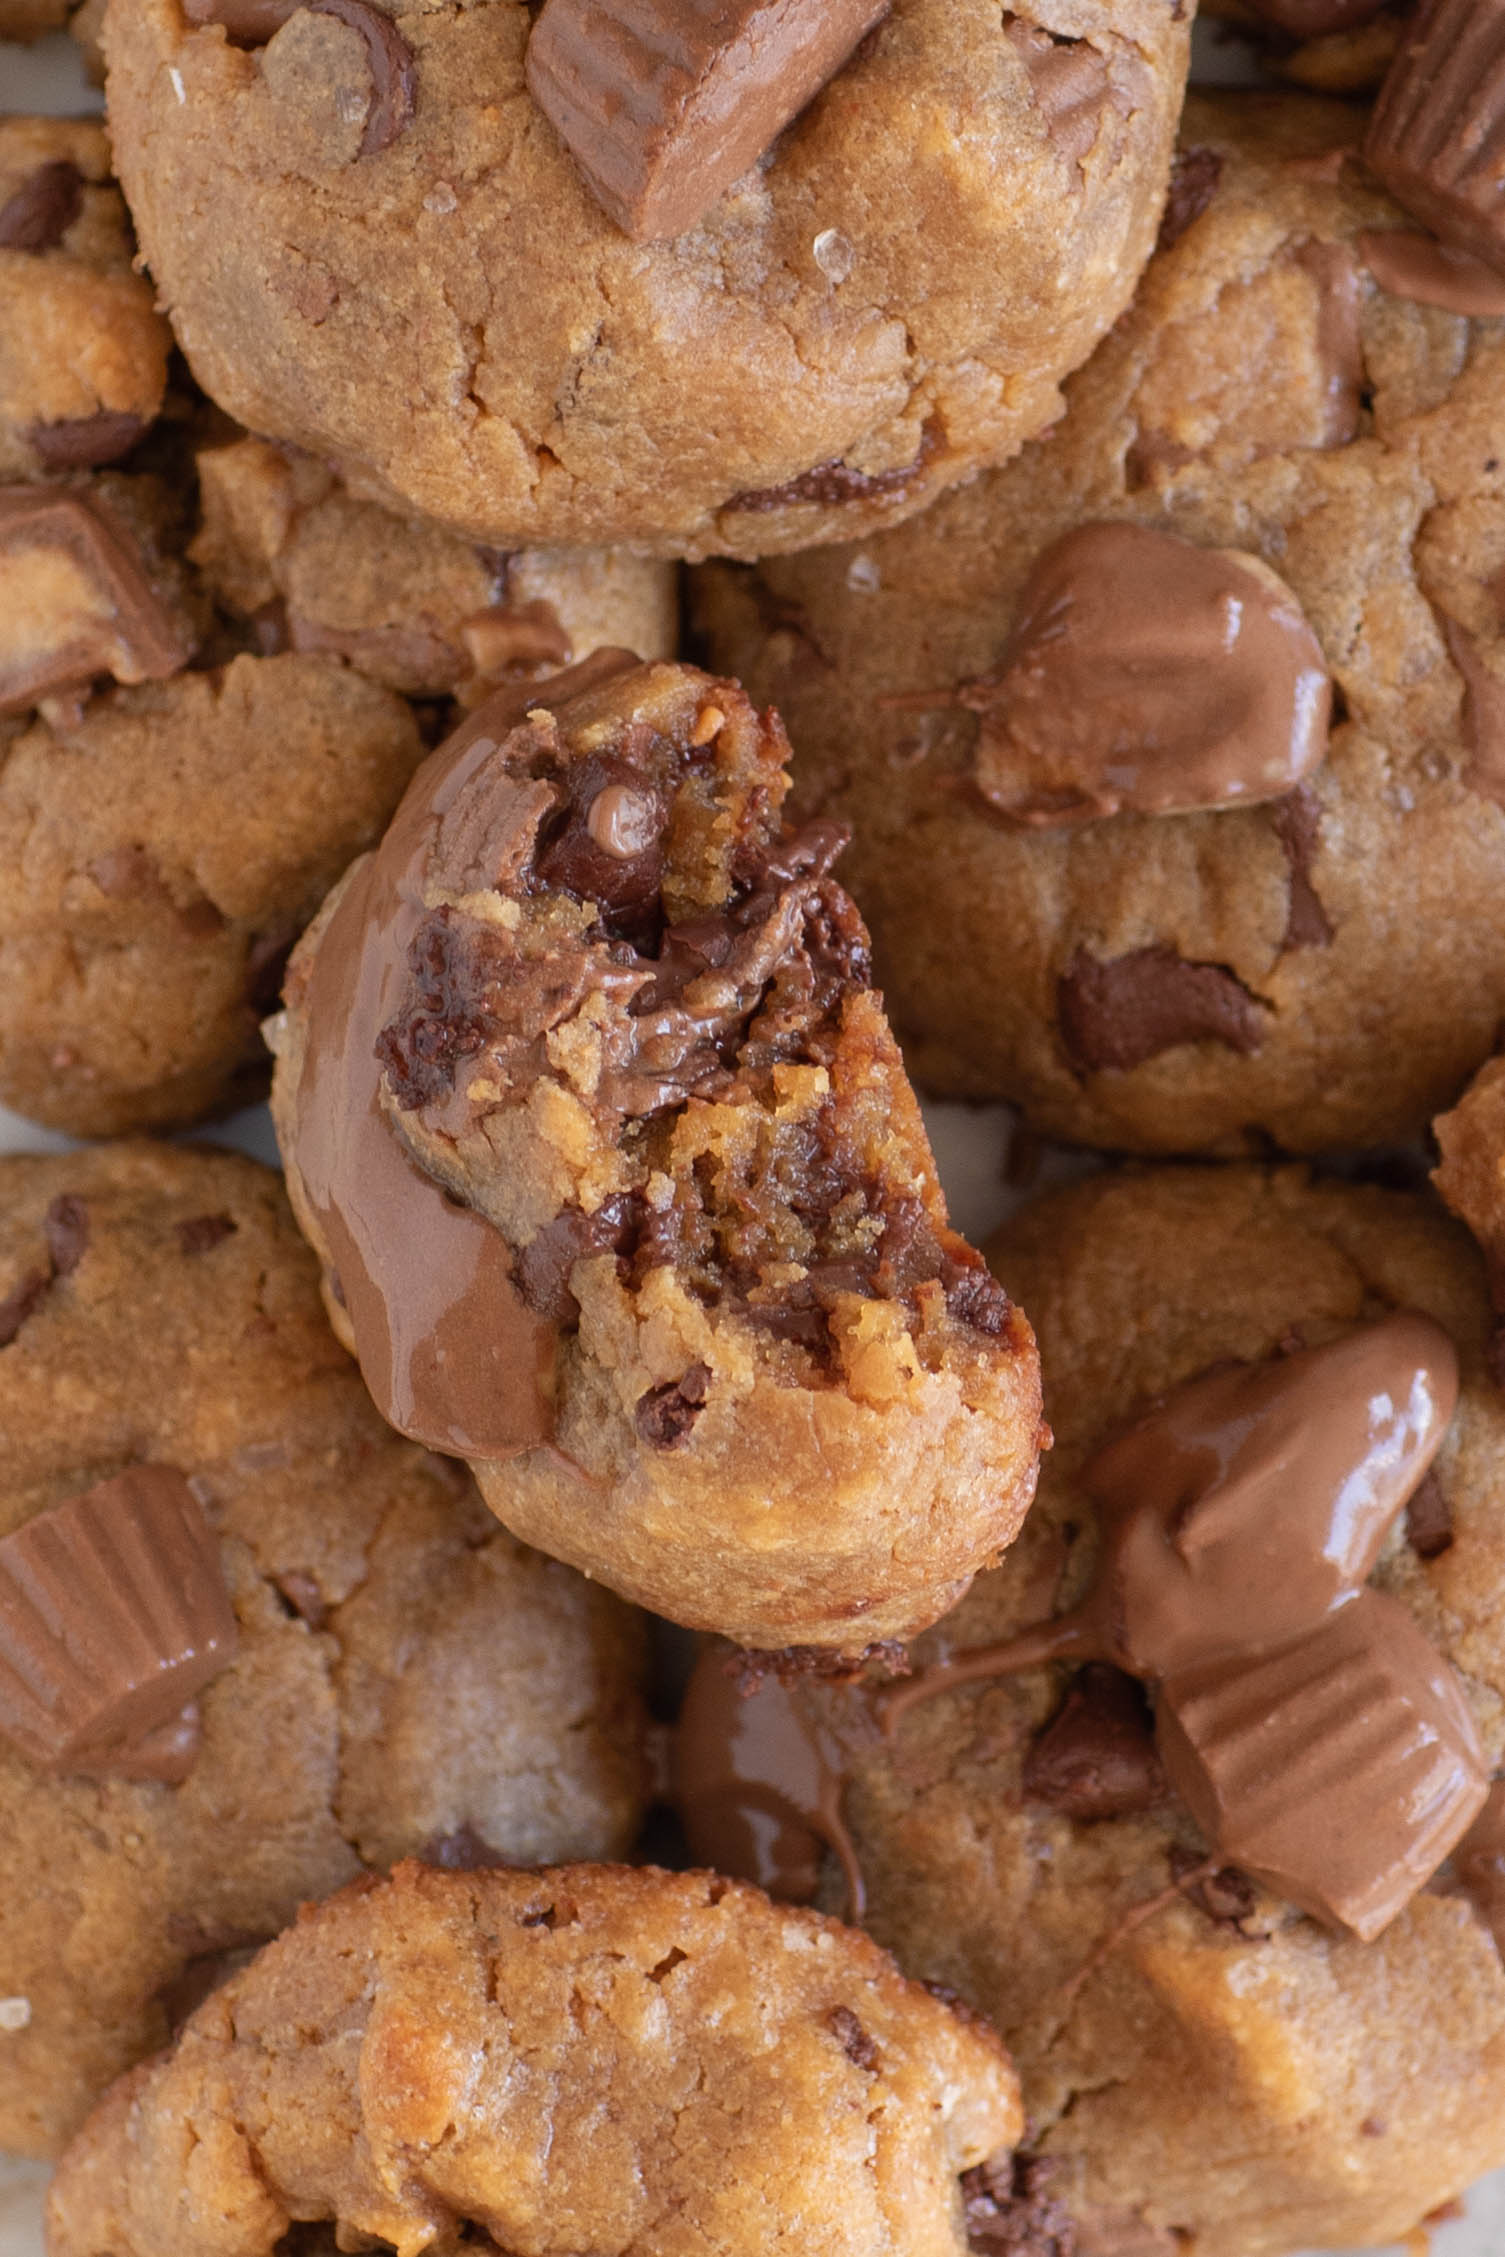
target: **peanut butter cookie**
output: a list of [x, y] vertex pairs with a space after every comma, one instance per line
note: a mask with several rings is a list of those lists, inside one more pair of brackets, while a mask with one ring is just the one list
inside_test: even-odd
[[866, 932], [830, 870], [843, 838], [838, 826], [781, 827], [787, 745], [776, 716], [757, 716], [736, 683], [615, 653], [481, 706], [419, 773], [381, 847], [349, 874], [298, 947], [278, 1022], [274, 1111], [295, 1207], [323, 1262], [332, 1322], [356, 1352], [378, 1405], [399, 1429], [471, 1460], [488, 1503], [518, 1533], [674, 1619], [760, 1644], [864, 1649], [932, 1622], [1015, 1533], [1033, 1488], [1039, 1429], [1038, 1373], [1029, 1325], [948, 1221], [919, 1114], [869, 977]]
[[[893, 521], [1037, 431], [1058, 411], [1058, 384], [1121, 311], [1154, 238], [1187, 63], [1190, 10], [1160, 0], [1034, 0], [1004, 13], [986, 0], [805, 1], [778, 9], [749, 0], [715, 11], [633, 0], [381, 8], [372, 0], [122, 0], [109, 21], [111, 132], [149, 264], [195, 375], [238, 421], [331, 460], [358, 490], [501, 543], [631, 542], [665, 553], [768, 554]], [[780, 38], [784, 18], [813, 38], [823, 90]], [[718, 193], [729, 149], [745, 168]]]
[[1011, 464], [882, 538], [757, 567], [706, 566], [697, 581], [711, 656], [784, 711], [797, 746], [799, 810], [854, 824], [848, 879], [874, 934], [877, 968], [912, 1072], [943, 1094], [1014, 1099], [1049, 1134], [1143, 1152], [1318, 1150], [1415, 1136], [1490, 1052], [1505, 1006], [1505, 930], [1491, 908], [1505, 874], [1505, 277], [1455, 259], [1377, 190], [1357, 160], [1361, 116], [1301, 97], [1193, 97], [1162, 239], [1130, 312], [1069, 387], [1065, 420]]
[[501, 1532], [461, 1469], [395, 1437], [380, 1421], [320, 1311], [316, 1275], [273, 1174], [241, 1159], [141, 1144], [0, 1163], [0, 1999], [0, 2146], [26, 2153], [54, 2152], [113, 2076], [158, 2046], [236, 1953], [278, 1931], [303, 1899], [413, 1852], [456, 1864], [618, 1854], [631, 1842], [644, 1792], [638, 1627], [626, 1608]]
[[843, 1689], [769, 1677], [745, 1700], [714, 1651], [693, 1682], [679, 1766], [693, 1850], [792, 1894], [865, 1904], [868, 1924], [910, 1974], [951, 1986], [998, 2024], [1019, 2064], [1034, 2149], [1052, 2164], [1084, 2257], [1129, 2249], [1154, 2257], [1280, 2257], [1294, 2248], [1390, 2244], [1505, 2155], [1505, 1788], [1489, 1785], [1505, 1758], [1501, 1485], [1505, 1406], [1486, 1369], [1489, 1308], [1478, 1254], [1429, 1197], [1246, 1167], [1104, 1174], [1031, 1204], [992, 1250], [1038, 1324], [1055, 1442], [1026, 1529], [1006, 1561], [915, 1649], [908, 1681]]
[[478, 2245], [538, 2257], [578, 2252], [733, 2257], [963, 2257], [968, 2206], [983, 2172], [1003, 2168], [1020, 2125], [1016, 2080], [992, 2034], [903, 1978], [868, 1938], [712, 1875], [576, 1866], [538, 1873], [439, 1874], [408, 1863], [386, 1882], [358, 1884], [314, 1909], [198, 2010], [171, 2053], [121, 2082], [70, 2149], [50, 2193], [47, 2246], [56, 2257], [206, 2257], [272, 2257], [290, 2228], [299, 2247], [356, 2244], [448, 2253]]

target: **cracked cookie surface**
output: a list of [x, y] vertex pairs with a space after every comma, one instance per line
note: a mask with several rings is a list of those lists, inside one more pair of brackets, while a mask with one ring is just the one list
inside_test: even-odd
[[1006, 2151], [1020, 2131], [1016, 2083], [998, 2040], [903, 1978], [868, 1938], [714, 1876], [579, 1865], [545, 1873], [444, 1875], [405, 1864], [385, 1883], [357, 1886], [313, 1909], [197, 2013], [170, 2054], [121, 2083], [85, 2128], [53, 2183], [48, 2226], [53, 2257], [154, 2257], [168, 2234], [176, 2257], [270, 2257], [291, 2222], [336, 2222], [342, 2245], [451, 2252], [476, 2245], [531, 2257], [802, 2253], [802, 2257], [960, 2257], [967, 2247], [961, 2178]]
[[239, 1632], [234, 1658], [199, 1696], [199, 1746], [182, 1784], [42, 1770], [0, 1736], [0, 1992], [12, 2011], [0, 2031], [0, 2146], [32, 2155], [55, 2152], [112, 2078], [156, 2047], [228, 1966], [291, 1920], [300, 1902], [410, 1853], [456, 1863], [620, 1855], [633, 1837], [644, 1793], [638, 1624], [625, 1607], [501, 1531], [461, 1469], [397, 1438], [380, 1422], [320, 1310], [316, 1274], [273, 1174], [239, 1158], [144, 1145], [0, 1162], [0, 1540], [129, 1465], [168, 1465], [187, 1478], [213, 1533]]
[[[949, 1986], [998, 2025], [1019, 2065], [1033, 2148], [1052, 2163], [1084, 2257], [1130, 2248], [1146, 2257], [1281, 2257], [1292, 2248], [1386, 2246], [1505, 2157], [1505, 1977], [1485, 1909], [1460, 1890], [1461, 1854], [1370, 1943], [1333, 1931], [1215, 1857], [1161, 1772], [1141, 1689], [1116, 1671], [1055, 1664], [955, 1684], [910, 1707], [900, 1685], [888, 1738], [872, 1693], [796, 1684], [783, 1695], [845, 1785], [838, 1808], [867, 1897], [866, 1923], [911, 1975]], [[1452, 1337], [1463, 1384], [1433, 1471], [1386, 1539], [1372, 1578], [1376, 1592], [1398, 1602], [1463, 1679], [1489, 1766], [1505, 1755], [1505, 1661], [1498, 1630], [1505, 1577], [1500, 1478], [1505, 1405], [1486, 1368], [1489, 1313], [1481, 1263], [1465, 1237], [1429, 1197], [1239, 1167], [1114, 1172], [1033, 1202], [989, 1249], [1028, 1301], [1040, 1338], [1056, 1447], [1044, 1463], [1038, 1500], [1010, 1557], [911, 1652], [916, 1668], [983, 1648], [1075, 1607], [1096, 1573], [1102, 1515], [1085, 1471], [1125, 1419], [1201, 1374], [1318, 1348], [1396, 1310], [1421, 1311]], [[844, 1882], [828, 1859], [820, 1901], [839, 1905]]]
[[930, 1622], [1015, 1533], [1033, 1488], [1039, 1422], [1037, 1364], [1027, 1322], [948, 1222], [923, 1126], [869, 976], [866, 933], [831, 871], [839, 827], [782, 828], [787, 741], [730, 680], [606, 654], [538, 689], [483, 705], [420, 772], [383, 844], [330, 899], [290, 966], [273, 1104], [294, 1204], [325, 1264], [331, 1316], [394, 1424], [471, 1460], [487, 1500], [515, 1531], [673, 1617], [766, 1647], [811, 1643], [854, 1651]]
[[898, 0], [852, 61], [701, 223], [667, 244], [634, 244], [601, 211], [523, 81], [532, 10], [515, 0], [381, 15], [412, 53], [412, 118], [379, 153], [360, 153], [374, 91], [357, 30], [300, 11], [262, 46], [232, 46], [217, 24], [188, 23], [176, 0], [132, 0], [114, 10], [109, 33], [112, 134], [152, 271], [196, 376], [242, 422], [331, 458], [367, 489], [492, 540], [633, 541], [667, 553], [765, 554], [894, 520], [1041, 428], [1058, 409], [1057, 384], [1121, 310], [1154, 236], [1186, 65], [1190, 14], [1161, 0], [1086, 0], [1001, 11], [988, 0]]
[[[912, 1072], [939, 1093], [1014, 1099], [1049, 1134], [1143, 1152], [1317, 1150], [1414, 1136], [1491, 1050], [1505, 1000], [1505, 934], [1491, 908], [1505, 870], [1505, 619], [1500, 592], [1505, 561], [1505, 327], [1381, 289], [1365, 258], [1411, 225], [1352, 162], [1362, 121], [1352, 111], [1298, 97], [1192, 97], [1165, 236], [1128, 315], [1068, 387], [1065, 419], [1018, 458], [894, 533], [746, 572], [712, 564], [697, 577], [711, 655], [781, 707], [800, 750], [798, 809], [854, 823], [847, 879], [873, 931], [878, 972]], [[1336, 693], [1326, 757], [1293, 794], [1271, 804], [1023, 829], [984, 796], [987, 707], [1036, 558], [1061, 537], [1104, 522], [1253, 554], [1292, 590], [1323, 652]]]

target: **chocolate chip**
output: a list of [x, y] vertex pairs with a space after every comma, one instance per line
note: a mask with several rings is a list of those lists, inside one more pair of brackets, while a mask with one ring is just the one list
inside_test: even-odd
[[748, 513], [764, 513], [803, 503], [830, 507], [902, 491], [921, 473], [926, 457], [925, 450], [913, 466], [876, 473], [863, 473], [838, 460], [828, 460], [776, 487], [737, 492], [724, 507]]
[[177, 1974], [161, 1986], [155, 1994], [167, 2020], [169, 2033], [175, 2036], [196, 2009], [221, 1986], [250, 1962], [269, 1938], [246, 1935], [244, 1939], [195, 1954], [184, 1961]]
[[1405, 1506], [1405, 1525], [1407, 1540], [1416, 1556], [1425, 1561], [1438, 1557], [1450, 1550], [1456, 1540], [1451, 1503], [1432, 1468], [1413, 1493]]
[[1057, 2172], [1049, 2159], [1017, 2153], [1013, 2157], [983, 2164], [962, 2174], [960, 2182], [969, 2247], [987, 2257], [1077, 2257], [1078, 2243], [1075, 2225], [1065, 2207], [1049, 2192]]
[[311, 12], [331, 16], [358, 32], [365, 42], [374, 95], [368, 112], [359, 151], [361, 158], [378, 154], [390, 147], [411, 123], [416, 108], [417, 66], [413, 51], [389, 15], [364, 0], [309, 0]]
[[1123, 1816], [1150, 1808], [1166, 1794], [1166, 1781], [1154, 1746], [1152, 1721], [1141, 1687], [1122, 1671], [1095, 1663], [1083, 1670], [1070, 1689], [1063, 1705], [1030, 1749], [1023, 1768], [1022, 1785], [1025, 1796], [1082, 1823]]
[[636, 241], [674, 237], [693, 225], [762, 154], [846, 61], [869, 30], [888, 12], [889, 0], [717, 0], [717, 5], [685, 7], [682, 0], [547, 0], [533, 27], [525, 60], [528, 89], [575, 159], [588, 188], [611, 218]]
[[66, 159], [45, 162], [30, 173], [0, 208], [0, 248], [39, 253], [53, 248], [60, 242], [77, 217], [82, 205], [84, 177], [75, 165]]
[[1215, 150], [1204, 145], [1178, 151], [1174, 157], [1168, 193], [1157, 244], [1158, 251], [1168, 250], [1182, 237], [1209, 206], [1217, 191], [1223, 168], [1223, 157]]
[[1314, 791], [1302, 784], [1272, 808], [1273, 829], [1287, 861], [1289, 874], [1288, 916], [1281, 952], [1329, 946], [1334, 930], [1309, 875], [1320, 836], [1323, 809]]
[[871, 2072], [879, 2068], [880, 2056], [877, 2045], [863, 2027], [855, 2013], [846, 2005], [836, 2005], [827, 2016], [827, 2024], [853, 2064], [865, 2071]]
[[[1255, 1911], [1259, 1894], [1250, 1878], [1236, 1867], [1229, 1866], [1219, 1870], [1184, 1892], [1215, 1924], [1244, 1934], [1243, 1922]], [[1179, 1882], [1206, 1862], [1205, 1858], [1179, 1844], [1172, 1844], [1167, 1852], [1173, 1880]]]
[[1437, 235], [1445, 247], [1470, 255], [1498, 274], [1505, 270], [1505, 216], [1502, 212], [1499, 147], [1505, 116], [1505, 16], [1493, 0], [1433, 0], [1409, 21], [1371, 115], [1363, 154], [1372, 171], [1401, 205]]
[[[591, 756], [572, 764], [564, 780], [569, 800], [542, 832], [534, 863], [539, 883], [600, 904], [606, 930], [645, 944], [656, 938], [661, 921], [659, 899], [664, 867], [664, 834], [667, 812], [651, 781], [625, 759]], [[606, 820], [607, 810], [631, 807], [630, 821], [613, 824]]]
[[[443, 1834], [431, 1837], [418, 1852], [422, 1862], [447, 1871], [487, 1870], [506, 1867], [510, 1861], [488, 1843], [467, 1819]], [[523, 1924], [541, 1924], [538, 1920]]]
[[639, 1435], [652, 1447], [669, 1450], [679, 1447], [687, 1442], [708, 1395], [711, 1376], [708, 1366], [697, 1362], [689, 1367], [680, 1380], [653, 1388], [640, 1397], [635, 1410], [635, 1421]]
[[235, 1233], [238, 1226], [228, 1213], [213, 1213], [184, 1219], [175, 1226], [180, 1251], [187, 1257], [198, 1256], [210, 1250]]
[[1034, 102], [1041, 115], [1049, 139], [1063, 157], [1079, 168], [1097, 138], [1109, 89], [1108, 70], [1099, 52], [1088, 42], [1044, 29], [1005, 13], [1002, 29], [1028, 73]]
[[1246, 1056], [1258, 1051], [1263, 1041], [1263, 1018], [1253, 996], [1231, 972], [1217, 964], [1184, 960], [1169, 946], [1155, 945], [1102, 961], [1079, 949], [1058, 984], [1057, 998], [1063, 1046], [1078, 1071], [1128, 1070], [1185, 1043], [1209, 1039]]
[[149, 428], [147, 420], [126, 412], [101, 410], [87, 417], [35, 423], [25, 431], [26, 440], [46, 469], [60, 471], [98, 467], [118, 460], [133, 448]]
[[71, 1195], [60, 1195], [49, 1204], [44, 1220], [44, 1234], [55, 1279], [67, 1276], [77, 1267], [87, 1247], [89, 1235], [89, 1215], [84, 1199]]
[[568, 1282], [575, 1262], [606, 1251], [626, 1252], [640, 1217], [641, 1201], [615, 1198], [588, 1216], [578, 1208], [565, 1209], [536, 1235], [517, 1257], [517, 1283], [524, 1300], [535, 1313], [556, 1324], [569, 1325], [578, 1319], [579, 1309]]

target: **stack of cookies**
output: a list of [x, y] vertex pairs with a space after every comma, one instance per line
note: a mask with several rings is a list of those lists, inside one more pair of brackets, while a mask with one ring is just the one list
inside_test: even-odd
[[[1188, 95], [1188, 0], [111, 0], [0, 0], [0, 40], [69, 28], [106, 82], [107, 119], [0, 119], [0, 1101], [72, 1145], [0, 1160], [0, 2148], [50, 2160], [49, 2257], [773, 2257], [1269, 2257], [1412, 2238], [1505, 2156], [1505, 983], [1505, 0], [1223, 0], [1262, 85]], [[967, 1101], [1013, 1212], [981, 1251], [952, 1226], [919, 1098]], [[177, 1137], [267, 1093], [284, 1172]]]

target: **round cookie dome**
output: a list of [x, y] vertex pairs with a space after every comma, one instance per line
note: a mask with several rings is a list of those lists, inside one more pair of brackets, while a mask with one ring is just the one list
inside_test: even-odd
[[[645, 1793], [640, 1623], [619, 1601], [512, 1540], [486, 1511], [465, 1473], [386, 1429], [321, 1314], [316, 1271], [273, 1173], [236, 1157], [143, 1144], [0, 1161], [0, 1990], [0, 2146], [20, 2153], [55, 2153], [113, 2077], [159, 2047], [206, 1990], [313, 1897], [411, 1853], [458, 1865], [622, 1854], [634, 1837]], [[52, 1714], [39, 1716], [27, 1686], [53, 1686]]]
[[[1505, 564], [1505, 294], [1421, 303], [1396, 247], [1416, 244], [1412, 222], [1370, 184], [1356, 158], [1356, 113], [1300, 98], [1193, 97], [1164, 239], [1129, 314], [1067, 388], [1067, 415], [1049, 436], [904, 528], [853, 546], [698, 576], [711, 653], [784, 711], [797, 746], [800, 808], [854, 823], [848, 879], [873, 932], [879, 975], [912, 1071], [940, 1093], [1014, 1099], [1049, 1134], [1146, 1152], [1317, 1150], [1416, 1135], [1490, 1051], [1505, 1003], [1505, 930], [1492, 909], [1505, 869], [1502, 568]], [[1091, 819], [1045, 828], [1001, 781], [993, 750], [1016, 724], [1060, 729], [1082, 714], [1092, 653], [1020, 722], [1021, 630], [1065, 543], [1111, 532], [1131, 557], [1160, 543], [1216, 573], [1221, 551], [1279, 582], [1332, 679], [1331, 725], [1320, 764], [1240, 803], [1183, 798], [1180, 811], [1086, 810]], [[1172, 725], [1192, 676], [1168, 671], [1184, 620], [1154, 565], [1124, 572], [1112, 655], [1127, 678], [1171, 684], [1147, 725]], [[1241, 699], [1249, 686], [1206, 648], [1197, 695]]]
[[[435, 11], [313, 10], [260, 9], [129, 0], [111, 17], [109, 94], [115, 153], [154, 277], [191, 365], [212, 396], [251, 428], [329, 457], [360, 488], [494, 541], [636, 542], [669, 553], [763, 554], [896, 519], [1041, 428], [1058, 409], [1057, 385], [1123, 308], [1157, 225], [1188, 52], [1189, 13], [1159, 0], [1087, 0], [1001, 12], [985, 0], [899, 0], [776, 145], [697, 222], [671, 241], [633, 242], [599, 206], [523, 78], [535, 10], [513, 0]], [[371, 78], [375, 54], [402, 54], [403, 122]]]
[[[1500, 1471], [1505, 1404], [1486, 1367], [1490, 1312], [1478, 1253], [1430, 1197], [1238, 1166], [1111, 1172], [1035, 1201], [989, 1249], [1027, 1296], [1040, 1341], [1055, 1440], [1026, 1529], [1008, 1558], [910, 1654], [919, 1676], [885, 1690], [792, 1683], [741, 1703], [729, 1772], [715, 1703], [699, 1703], [701, 1822], [689, 1825], [695, 1855], [718, 1843], [730, 1869], [778, 1871], [737, 1854], [740, 1765], [757, 1840], [777, 1849], [789, 1890], [810, 1889], [824, 1839], [823, 1902], [841, 1904], [857, 1875], [869, 1928], [911, 1974], [952, 1988], [1000, 2028], [1020, 2068], [1033, 2149], [1052, 2162], [1083, 2251], [1281, 2257], [1294, 2248], [1387, 2245], [1505, 2157], [1505, 1925], [1497, 1883], [1500, 1789], [1462, 1832], [1505, 1752]], [[1331, 1906], [1314, 1918], [1197, 1826], [1171, 1780], [1185, 1776], [1161, 1719], [1183, 1661], [1154, 1686], [1154, 1733], [1143, 1684], [1059, 1638], [1093, 1591], [1125, 1593], [1126, 1639], [1189, 1625], [1166, 1596], [1173, 1574], [1203, 1575], [1190, 1622], [1205, 1628], [1217, 1585], [1216, 1521], [1209, 1550], [1165, 1548], [1150, 1596], [1171, 1607], [1156, 1620], [1145, 1608], [1145, 1550], [1116, 1535], [1113, 1452], [1150, 1430], [1157, 1446], [1135, 1466], [1139, 1495], [1188, 1473], [1149, 1413], [1251, 1383], [1272, 1393], [1401, 1336], [1458, 1367], [1457, 1402], [1427, 1471], [1436, 1425], [1382, 1510], [1393, 1517], [1371, 1571], [1330, 1621], [1360, 1631], [1359, 1658], [1310, 1672], [1328, 1707], [1320, 1730], [1307, 1718], [1272, 1767], [1287, 1786], [1330, 1750], [1324, 1790], [1299, 1813], [1320, 1868], [1391, 1807], [1383, 1764], [1414, 1744], [1381, 1728], [1401, 1647], [1468, 1701], [1459, 1743], [1473, 1784], [1452, 1810], [1452, 1861], [1416, 1863], [1367, 1939]], [[1233, 1577], [1238, 1636], [1315, 1567], [1285, 1522], [1271, 1560]], [[1303, 1481], [1300, 1452], [1333, 1432], [1331, 1413], [1305, 1431], [1286, 1423], [1280, 1477], [1249, 1526], [1257, 1534]], [[1252, 1711], [1211, 1753], [1224, 1782], [1276, 1711], [1253, 1678]], [[986, 1649], [1044, 1624], [1065, 1658], [1004, 1671]], [[1256, 1478], [1230, 1457], [1204, 1482]]]
[[[54, 2257], [153, 2257], [169, 2237], [177, 2257], [274, 2257], [290, 2224], [301, 2247], [497, 2248], [533, 2255], [750, 2257], [797, 2249], [813, 2257], [964, 2257], [978, 2178], [1002, 2170], [1020, 2127], [1017, 2082], [993, 2033], [904, 1978], [869, 1938], [710, 1874], [578, 1865], [531, 1873], [440, 1874], [405, 1863], [386, 1882], [358, 1885], [313, 1908], [193, 2017], [173, 2050], [117, 2086], [79, 2136], [50, 2190], [48, 2245]], [[180, 2164], [189, 2130], [196, 2146], [189, 2185]]]

